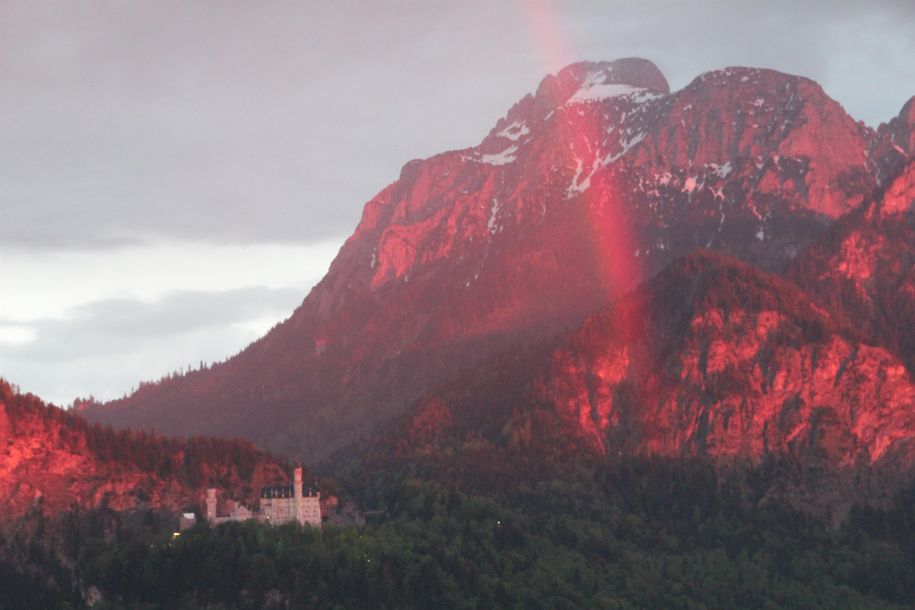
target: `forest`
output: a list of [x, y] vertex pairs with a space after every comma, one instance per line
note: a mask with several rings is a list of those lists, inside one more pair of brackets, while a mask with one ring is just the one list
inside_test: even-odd
[[210, 527], [203, 523], [173, 539], [170, 516], [153, 513], [128, 517], [100, 511], [71, 515], [33, 530], [30, 540], [8, 540], [5, 546], [27, 556], [30, 571], [0, 563], [0, 608], [79, 608], [91, 586], [99, 593], [93, 608], [183, 609], [326, 608], [732, 608], [915, 608], [915, 489], [907, 489], [885, 508], [855, 509], [838, 526], [779, 501], [759, 502], [764, 477], [727, 477], [707, 463], [633, 458], [610, 463], [580, 460], [562, 465], [563, 477], [519, 474], [514, 485], [459, 484], [415, 461], [348, 473], [338, 481], [343, 492], [364, 509], [369, 520], [365, 527], [326, 526], [321, 530], [289, 526], [274, 528], [250, 522]]

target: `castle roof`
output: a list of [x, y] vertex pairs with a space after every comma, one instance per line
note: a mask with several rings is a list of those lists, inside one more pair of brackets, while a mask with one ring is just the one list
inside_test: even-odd
[[[281, 485], [265, 486], [261, 488], [260, 498], [266, 499], [269, 498], [290, 498], [294, 497], [294, 486], [291, 484], [287, 485]], [[317, 485], [307, 485], [303, 482], [302, 487], [302, 493], [303, 497], [309, 497], [318, 495]]]

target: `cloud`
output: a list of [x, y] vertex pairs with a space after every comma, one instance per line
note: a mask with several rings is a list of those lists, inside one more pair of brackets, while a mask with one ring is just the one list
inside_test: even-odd
[[340, 242], [325, 242], [309, 245], [223, 245], [192, 242], [156, 242], [100, 251], [52, 252], [39, 253], [0, 249], [0, 276], [3, 286], [0, 302], [0, 375], [43, 397], [65, 405], [77, 396], [93, 394], [100, 398], [113, 398], [122, 395], [142, 379], [152, 379], [192, 363], [221, 360], [243, 348], [290, 314], [325, 272]]
[[915, 20], [915, 11], [911, 2], [839, 2], [824, 0], [795, 1], [781, 0], [759, 3], [707, 0], [703, 2], [673, 2], [651, 1], [629, 4], [613, 3], [617, 11], [603, 11], [602, 17], [594, 19], [598, 4], [591, 3], [591, 15], [585, 10], [578, 11], [567, 29], [575, 30], [572, 38], [580, 42], [577, 48], [584, 54], [625, 53], [653, 58], [666, 74], [673, 88], [681, 88], [701, 72], [734, 65], [770, 68], [814, 78], [855, 117], [874, 125], [892, 118], [915, 91], [915, 43], [910, 34]]
[[643, 56], [656, 62], [676, 90], [702, 72], [730, 65], [768, 67], [814, 78], [855, 117], [874, 125], [893, 117], [915, 90], [915, 4], [909, 1], [675, 1], [537, 0], [442, 2], [423, 0], [237, 3], [167, 0], [60, 2], [49, 0], [0, 0], [0, 279], [0, 372], [31, 391], [64, 402], [90, 392], [105, 398], [119, 395], [136, 383], [194, 361], [221, 359], [237, 350], [291, 310], [326, 270], [331, 257], [358, 221], [364, 202], [396, 178], [405, 161], [476, 144], [508, 109], [548, 73], [576, 60]]
[[[384, 7], [277, 4], [252, 10], [220, 3], [103, 3], [46, 10], [38, 3], [22, 3], [5, 15], [0, 33], [9, 52], [0, 55], [4, 113], [0, 117], [0, 191], [7, 220], [0, 229], [3, 242], [56, 249], [76, 243], [101, 244], [135, 233], [226, 242], [308, 242], [352, 231], [364, 202], [397, 176], [400, 165], [413, 157], [437, 152], [443, 147], [472, 144], [484, 134], [483, 124], [471, 131], [440, 120], [440, 102], [450, 89], [439, 51], [412, 57], [449, 23], [416, 5], [410, 13], [420, 24]], [[492, 105], [486, 123], [496, 118], [499, 106]]]
[[102, 398], [112, 398], [126, 392], [141, 379], [155, 377], [190, 365], [221, 360], [238, 351], [290, 314], [303, 298], [302, 290], [294, 288], [247, 287], [219, 292], [185, 291], [169, 294], [154, 300], [108, 299], [80, 305], [59, 318], [18, 321], [0, 320], [0, 374], [25, 388], [60, 403], [67, 403], [77, 396], [92, 392]]
[[[0, 29], [0, 199], [4, 213], [0, 241], [27, 249], [105, 248], [138, 235], [231, 243], [305, 243], [351, 232], [364, 202], [397, 177], [400, 166], [412, 158], [476, 144], [512, 103], [566, 61], [640, 55], [654, 60], [677, 88], [705, 70], [737, 64], [771, 67], [816, 78], [856, 116], [873, 124], [891, 118], [915, 90], [915, 44], [910, 34], [915, 18], [910, 2], [631, 2], [523, 0], [512, 2], [296, 2], [244, 3], [163, 1], [64, 3], [32, 1], [5, 2]], [[554, 43], [531, 29], [531, 14], [543, 10], [565, 55], [543, 53]]]
[[302, 291], [295, 289], [273, 289], [261, 287], [250, 287], [215, 293], [199, 292], [177, 292], [152, 301], [141, 301], [133, 299], [110, 299], [77, 306], [60, 319], [42, 319], [16, 323], [20, 327], [31, 328], [35, 336], [34, 340], [20, 345], [11, 351], [15, 359], [47, 362], [85, 357], [87, 353], [119, 354], [134, 349], [137, 343], [152, 340], [167, 340], [173, 337], [206, 330], [216, 331], [234, 324], [270, 317], [278, 318], [287, 316], [302, 300]]
[[305, 245], [241, 245], [167, 241], [100, 250], [58, 251], [27, 251], [0, 245], [0, 276], [4, 284], [3, 297], [0, 301], [0, 319], [23, 321], [32, 319], [61, 317], [65, 312], [86, 303], [123, 298], [151, 301], [169, 293], [187, 291], [219, 292], [247, 286], [258, 285], [274, 288], [294, 287], [304, 295], [324, 274], [342, 243], [341, 239]]

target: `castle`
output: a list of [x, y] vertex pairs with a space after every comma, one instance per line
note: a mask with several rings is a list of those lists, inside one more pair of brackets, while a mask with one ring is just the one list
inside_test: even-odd
[[252, 519], [276, 525], [293, 522], [320, 528], [322, 519], [320, 500], [320, 493], [315, 486], [306, 488], [302, 479], [302, 468], [298, 467], [294, 469], [293, 483], [289, 485], [266, 486], [261, 489], [258, 511], [255, 513], [243, 505], [230, 499], [223, 501], [223, 511], [218, 511], [219, 506], [216, 488], [207, 489], [206, 504], [206, 520], [213, 525], [231, 521], [243, 521]]
[[263, 487], [260, 496], [260, 515], [264, 521], [275, 524], [280, 524], [295, 521], [317, 527], [321, 527], [321, 517], [320, 494], [316, 487], [306, 489], [302, 481], [302, 467], [294, 470], [294, 480], [292, 485]]

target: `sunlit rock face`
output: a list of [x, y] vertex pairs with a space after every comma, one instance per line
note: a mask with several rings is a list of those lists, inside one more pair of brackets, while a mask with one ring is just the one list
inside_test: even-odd
[[871, 201], [840, 221], [824, 237], [798, 257], [791, 267], [788, 275], [822, 304], [856, 325], [872, 343], [884, 346], [899, 356], [911, 371], [915, 371], [915, 163], [909, 162]]
[[218, 485], [233, 498], [253, 498], [260, 485], [285, 480], [284, 466], [275, 459], [242, 442], [232, 441], [201, 442], [192, 450], [179, 441], [134, 436], [126, 439], [104, 430], [94, 430], [80, 417], [46, 405], [34, 396], [18, 394], [7, 382], [0, 380], [0, 527], [34, 510], [50, 515], [73, 509], [82, 510], [104, 507], [118, 511], [137, 509], [158, 509], [178, 511], [201, 502], [206, 486]]
[[557, 456], [588, 454], [614, 459], [683, 459], [713, 460], [723, 472], [768, 477], [766, 498], [783, 498], [802, 508], [840, 521], [856, 503], [881, 504], [911, 482], [915, 470], [915, 378], [891, 350], [869, 343], [861, 331], [824, 308], [792, 282], [715, 252], [700, 250], [674, 262], [626, 297], [586, 318], [577, 328], [542, 342], [502, 354], [427, 394], [365, 451], [373, 459], [419, 459], [456, 477], [465, 476], [469, 463], [491, 476], [486, 464], [500, 461], [541, 467]]
[[883, 185], [892, 180], [912, 158], [915, 148], [915, 97], [911, 97], [903, 107], [898, 115], [886, 123], [879, 126], [876, 133], [876, 137], [873, 141], [869, 155], [879, 183]]
[[[875, 464], [889, 457], [911, 459], [915, 429], [915, 383], [900, 360], [883, 348], [867, 345], [851, 327], [838, 323], [793, 284], [721, 256], [700, 252], [672, 265], [619, 306], [590, 318], [553, 357], [551, 369], [537, 384], [542, 403], [551, 406], [573, 430], [601, 452], [622, 452], [653, 455], [759, 459], [770, 453], [820, 460], [837, 467]], [[620, 327], [621, 309], [634, 308], [642, 313], [635, 323]]]
[[268, 447], [311, 460], [324, 457], [400, 414], [422, 394], [500, 351], [573, 326], [679, 257], [701, 247], [719, 251], [769, 270], [781, 270], [838, 217], [862, 203], [878, 184], [878, 165], [871, 158], [878, 134], [854, 121], [812, 81], [772, 71], [734, 68], [703, 74], [683, 90], [671, 94], [663, 74], [649, 61], [629, 58], [610, 62], [578, 62], [543, 80], [534, 93], [519, 100], [477, 146], [406, 163], [398, 179], [365, 205], [362, 218], [329, 270], [291, 317], [238, 355], [214, 367], [144, 387], [130, 397], [84, 411], [91, 419], [182, 434], [242, 435]]

